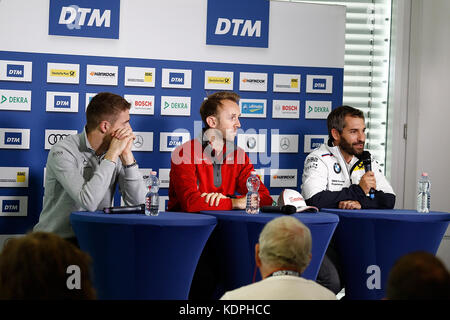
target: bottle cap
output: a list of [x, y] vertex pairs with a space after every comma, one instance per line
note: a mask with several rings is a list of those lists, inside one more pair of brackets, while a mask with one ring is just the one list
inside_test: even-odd
[[424, 172], [423, 171], [422, 176], [428, 176], [428, 173]]

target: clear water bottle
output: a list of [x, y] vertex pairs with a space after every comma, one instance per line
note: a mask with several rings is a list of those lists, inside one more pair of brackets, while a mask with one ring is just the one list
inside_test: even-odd
[[156, 175], [156, 171], [152, 171], [150, 175], [147, 180], [147, 187], [148, 189], [145, 200], [145, 214], [148, 216], [157, 216], [159, 213], [159, 194], [158, 194], [160, 182]]
[[260, 181], [256, 173], [256, 171], [252, 171], [251, 174], [247, 180], [247, 183], [246, 183], [248, 191], [247, 195], [246, 208], [246, 212], [249, 214], [258, 214], [259, 212], [260, 197], [258, 192], [260, 185]]
[[417, 206], [417, 211], [420, 212], [428, 213], [430, 210], [430, 199], [431, 195], [430, 194], [431, 183], [428, 174], [424, 172], [421, 176], [418, 181], [418, 185]]

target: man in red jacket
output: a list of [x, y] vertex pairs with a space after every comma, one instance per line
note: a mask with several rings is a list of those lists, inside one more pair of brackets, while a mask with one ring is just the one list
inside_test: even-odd
[[[254, 168], [247, 155], [242, 149], [235, 146], [234, 142], [240, 123], [239, 95], [233, 92], [216, 92], [204, 100], [200, 108], [201, 117], [205, 126], [202, 136], [187, 142], [173, 151], [171, 160], [168, 211], [198, 212], [204, 210], [219, 210], [246, 209], [246, 195], [247, 191], [246, 182]], [[267, 188], [261, 182], [259, 190], [260, 205], [272, 205], [272, 199]]]

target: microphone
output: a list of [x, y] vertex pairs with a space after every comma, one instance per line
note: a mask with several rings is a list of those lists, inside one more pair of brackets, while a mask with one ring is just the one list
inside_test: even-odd
[[141, 205], [129, 206], [124, 206], [110, 207], [106, 207], [103, 209], [104, 213], [111, 214], [122, 214], [141, 213], [145, 213], [145, 204], [139, 204]]
[[261, 206], [261, 210], [262, 212], [279, 213], [287, 214], [287, 215], [295, 213], [297, 210], [295, 206], [291, 205], [284, 205], [282, 206]]
[[[363, 152], [359, 157], [358, 155], [358, 159], [362, 160], [364, 166], [365, 172], [372, 171], [371, 166], [371, 155], [369, 151], [363, 151]], [[369, 197], [372, 199], [376, 198], [375, 197], [375, 191], [372, 187], [369, 192]]]

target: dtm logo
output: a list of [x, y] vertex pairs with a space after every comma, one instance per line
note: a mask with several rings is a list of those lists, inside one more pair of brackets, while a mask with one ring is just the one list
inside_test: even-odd
[[313, 138], [311, 139], [311, 143], [310, 147], [311, 149], [315, 149], [321, 146], [324, 142], [324, 140], [319, 138]]
[[20, 201], [18, 200], [3, 200], [2, 203], [2, 212], [6, 213], [7, 212], [19, 212], [20, 210]]
[[55, 35], [74, 36], [119, 39], [119, 34], [120, 0], [97, 0], [94, 5], [93, 2], [88, 0], [50, 0], [49, 29], [49, 35]]
[[216, 45], [242, 46], [253, 47], [268, 47], [268, 29], [269, 21], [270, 1], [264, 0], [249, 0], [245, 1], [237, 0], [230, 0], [226, 1], [218, 0], [208, 0], [207, 13], [207, 36], [206, 43]]
[[169, 84], [178, 84], [183, 85], [184, 83], [184, 73], [176, 73], [170, 72], [169, 75]]
[[23, 78], [24, 76], [24, 65], [7, 64], [7, 77], [12, 77]]
[[168, 136], [167, 139], [167, 148], [174, 148], [180, 146], [182, 143], [182, 136]]
[[326, 88], [326, 79], [313, 79], [313, 89], [320, 90], [325, 90]]
[[18, 132], [5, 132], [4, 139], [4, 144], [7, 145], [21, 145], [22, 143], [22, 133]]
[[61, 108], [65, 108], [70, 109], [71, 107], [71, 97], [69, 96], [59, 96], [55, 95], [54, 98], [54, 106], [55, 110], [56, 108], [60, 109]]

